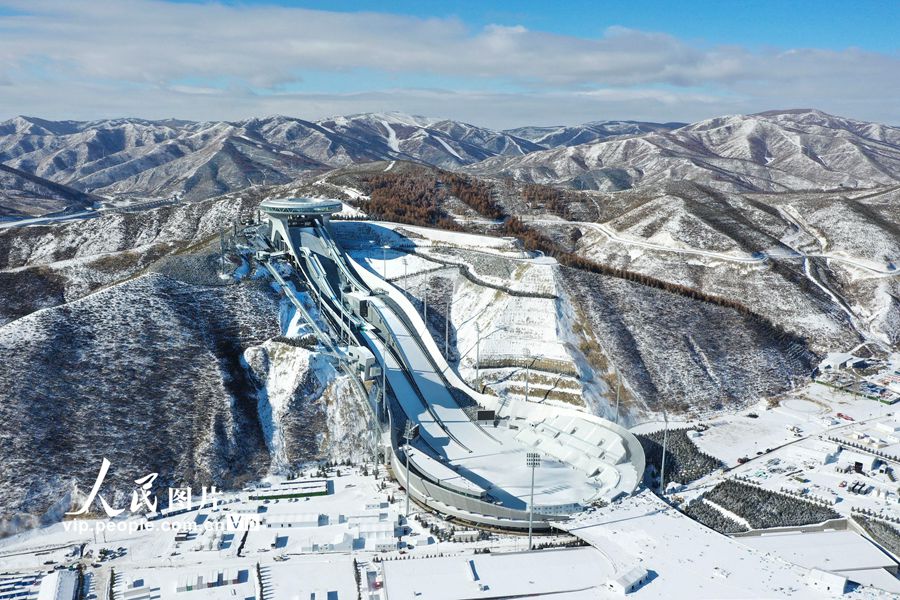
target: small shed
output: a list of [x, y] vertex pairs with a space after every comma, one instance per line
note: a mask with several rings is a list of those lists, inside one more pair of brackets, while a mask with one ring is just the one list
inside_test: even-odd
[[271, 528], [309, 528], [318, 527], [320, 522], [320, 515], [316, 513], [304, 513], [302, 514], [278, 514], [270, 516], [266, 518], [266, 527]]
[[357, 370], [363, 380], [368, 381], [381, 374], [381, 368], [376, 362], [374, 355], [368, 348], [361, 346], [350, 346], [348, 349], [348, 355], [355, 365]]
[[635, 566], [629, 570], [616, 575], [615, 577], [607, 581], [607, 587], [612, 591], [622, 595], [626, 595], [635, 591], [649, 581], [649, 573], [643, 568], [639, 566]]

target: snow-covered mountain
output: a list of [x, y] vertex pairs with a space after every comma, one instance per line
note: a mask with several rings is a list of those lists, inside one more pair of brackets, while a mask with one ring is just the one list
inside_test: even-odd
[[89, 194], [36, 176], [0, 163], [0, 219], [14, 219], [43, 216], [92, 207], [100, 199]]
[[[281, 116], [226, 122], [155, 121], [122, 119], [89, 122], [57, 121], [20, 116], [0, 124], [0, 163], [54, 183], [113, 199], [208, 198], [255, 185], [289, 183], [307, 174], [368, 161], [407, 160], [489, 176], [510, 176], [525, 181], [569, 185], [577, 188], [615, 190], [685, 178], [728, 191], [773, 191], [870, 186], [895, 182], [900, 171], [900, 129], [831, 116], [813, 109], [716, 118], [686, 126], [626, 121], [597, 121], [574, 127], [527, 127], [501, 132], [459, 122], [393, 113], [369, 113], [311, 121]], [[77, 208], [77, 201], [61, 208]]]
[[[20, 117], [0, 124], [0, 161], [47, 179], [106, 196], [168, 197], [180, 195], [193, 199], [213, 196], [256, 183], [285, 181], [305, 170], [324, 166], [319, 161], [268, 141], [261, 133], [264, 124], [255, 120], [237, 124], [127, 119], [92, 122], [49, 123], [34, 119]], [[298, 121], [295, 126], [303, 131], [301, 137], [308, 139], [314, 124]]]
[[510, 176], [523, 181], [569, 185], [581, 189], [617, 190], [674, 180], [689, 180], [725, 191], [762, 191], [769, 192], [870, 187], [900, 182], [900, 128], [832, 116], [820, 111], [802, 109], [713, 118], [670, 131], [658, 131], [638, 136], [607, 140], [531, 153], [523, 157], [495, 157], [467, 168], [471, 173], [493, 176]]
[[112, 197], [166, 198], [176, 196], [191, 200], [211, 197], [257, 184], [287, 183], [308, 172], [376, 160], [412, 160], [453, 168], [495, 156], [518, 156], [543, 148], [524, 139], [467, 124], [391, 113], [337, 117], [315, 122], [280, 116], [233, 122], [148, 121], [139, 119], [122, 119], [91, 122], [54, 122], [22, 116], [0, 124], [0, 162], [34, 175], [84, 191]]
[[505, 130], [505, 133], [529, 140], [544, 148], [567, 147], [619, 137], [641, 135], [647, 133], [668, 131], [687, 125], [683, 123], [660, 123], [633, 121], [610, 120], [612, 121], [595, 121], [575, 126], [555, 126], [545, 127], [529, 126]]
[[[499, 180], [478, 180], [420, 164], [393, 160], [347, 166], [313, 178], [277, 186], [257, 186], [203, 201], [164, 204], [137, 211], [103, 211], [88, 219], [0, 229], [0, 347], [10, 357], [0, 370], [0, 385], [13, 400], [0, 406], [0, 420], [13, 424], [0, 437], [0, 450], [9, 465], [0, 472], [0, 536], [5, 517], [15, 526], [31, 523], [68, 495], [76, 479], [84, 490], [103, 455], [113, 459], [125, 483], [144, 473], [135, 448], [155, 458], [152, 469], [183, 472], [204, 483], [235, 487], [274, 468], [317, 458], [351, 456], [365, 422], [341, 378], [321, 377], [320, 358], [285, 337], [292, 316], [259, 270], [233, 254], [229, 265], [244, 275], [226, 281], [219, 277], [218, 233], [253, 215], [263, 197], [291, 195], [340, 197], [360, 211], [378, 215], [402, 189], [412, 189], [438, 222], [452, 222], [468, 233], [398, 228], [388, 242], [418, 246], [410, 256], [410, 279], [394, 255], [395, 281], [417, 302], [426, 294], [433, 333], [440, 344], [449, 333], [450, 353], [463, 358], [474, 342], [471, 322], [479, 315], [509, 327], [503, 346], [498, 335], [481, 348], [481, 360], [496, 359], [482, 374], [506, 376], [523, 351], [547, 343], [580, 372], [578, 378], [548, 370], [541, 386], [559, 402], [584, 397], [594, 412], [610, 415], [609, 392], [617, 380], [623, 382], [626, 410], [655, 412], [664, 392], [673, 412], [731, 410], [804, 381], [825, 352], [865, 347], [874, 353], [900, 344], [900, 283], [894, 270], [900, 256], [899, 185], [873, 190], [750, 194], [720, 191], [701, 184], [675, 181], [618, 192], [576, 192]], [[541, 260], [525, 268], [517, 245], [498, 254], [494, 245], [509, 224], [479, 212], [484, 197], [554, 243], [559, 255], [593, 262], [597, 270]], [[336, 238], [362, 252], [384, 227], [335, 222]], [[488, 380], [515, 392], [521, 380]], [[267, 120], [252, 127], [301, 127]], [[438, 275], [435, 266], [457, 265]]]
[[419, 161], [445, 168], [454, 168], [496, 156], [520, 156], [546, 148], [507, 132], [500, 132], [455, 121], [405, 115], [399, 113], [375, 114], [370, 113], [341, 117], [335, 117], [317, 122], [320, 126], [350, 138], [362, 141], [381, 153], [382, 159], [396, 158]]

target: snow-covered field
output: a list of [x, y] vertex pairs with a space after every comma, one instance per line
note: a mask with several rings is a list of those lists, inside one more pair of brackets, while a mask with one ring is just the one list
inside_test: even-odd
[[[896, 410], [874, 401], [857, 398], [814, 383], [785, 396], [773, 408], [766, 400], [735, 415], [724, 415], [701, 422], [709, 428], [694, 440], [700, 449], [721, 459], [729, 466], [736, 466], [740, 457], [754, 458], [758, 452], [797, 442], [806, 436], [831, 435], [853, 426], [836, 415], [840, 412], [860, 422], [887, 418]], [[643, 424], [638, 430], [662, 429], [662, 423], [658, 421], [652, 424]], [[698, 423], [694, 421], [684, 425]]]
[[[648, 491], [568, 523], [565, 527], [602, 551], [606, 559], [623, 572], [637, 564], [656, 575], [653, 579], [633, 594], [635, 598], [685, 597], [712, 598], [766, 598], [770, 597], [821, 598], [824, 594], [810, 585], [808, 570], [754, 550], [702, 526], [661, 501]], [[873, 590], [868, 590], [869, 597], [890, 597]]]
[[[301, 597], [352, 600], [359, 593], [369, 600], [404, 598], [454, 599], [496, 594], [574, 599], [618, 597], [608, 584], [631, 571], [647, 574], [633, 595], [638, 598], [706, 597], [727, 599], [771, 597], [824, 598], [811, 582], [810, 569], [789, 563], [812, 560], [794, 545], [795, 556], [787, 560], [716, 533], [696, 523], [647, 492], [577, 517], [564, 528], [590, 545], [586, 547], [525, 552], [524, 537], [474, 532], [414, 508], [411, 520], [403, 522], [404, 496], [382, 468], [376, 477], [359, 468], [336, 467], [323, 474], [311, 469], [298, 479], [271, 477], [240, 492], [217, 494], [218, 504], [151, 521], [144, 530], [133, 529], [140, 520], [126, 519], [115, 529], [105, 519], [57, 524], [0, 541], [0, 560], [8, 573], [41, 575], [57, 566], [83, 565], [86, 587], [101, 600], [109, 600], [109, 580], [114, 575], [114, 596], [173, 599], [188, 597], [221, 600], [232, 597], [286, 599]], [[265, 499], [326, 480], [327, 496]], [[250, 517], [260, 526], [249, 531], [221, 531], [224, 522]], [[570, 546], [575, 537], [562, 533], [537, 538], [539, 545]], [[874, 588], [857, 588], [849, 597], [888, 598]], [[839, 548], [819, 546], [815, 560], [837, 559]], [[197, 590], [198, 577], [221, 582]], [[177, 591], [192, 584], [194, 591]]]

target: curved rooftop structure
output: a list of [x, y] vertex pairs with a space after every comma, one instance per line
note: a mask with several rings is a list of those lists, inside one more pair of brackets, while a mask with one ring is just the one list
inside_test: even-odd
[[339, 200], [303, 198], [269, 198], [260, 204], [260, 210], [269, 215], [277, 217], [310, 216], [317, 216], [330, 215], [341, 211], [343, 206]]

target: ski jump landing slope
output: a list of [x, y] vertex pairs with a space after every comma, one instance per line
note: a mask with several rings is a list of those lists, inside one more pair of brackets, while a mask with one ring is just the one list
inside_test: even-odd
[[[324, 225], [292, 231], [288, 249], [319, 294], [346, 314], [346, 323], [367, 325], [353, 328], [357, 341], [367, 345], [383, 368], [399, 409], [390, 410], [392, 459], [395, 475], [418, 502], [476, 523], [517, 528], [527, 527], [532, 471], [526, 465], [526, 453], [537, 452], [542, 460], [535, 474], [534, 509], [537, 526], [562, 519], [598, 500], [608, 501], [635, 491], [644, 469], [644, 455], [636, 437], [615, 424], [578, 411], [512, 399], [499, 406], [497, 398], [480, 394], [468, 387], [444, 359], [413, 306], [402, 292], [351, 259], [336, 245]], [[463, 404], [498, 410], [496, 421], [478, 424], [457, 399], [473, 399]], [[343, 301], [348, 289], [365, 296], [368, 307], [365, 317]], [[409, 444], [399, 433], [405, 420], [419, 426], [418, 435]], [[336, 292], [333, 279], [345, 289]], [[406, 480], [407, 458], [410, 475]]]

